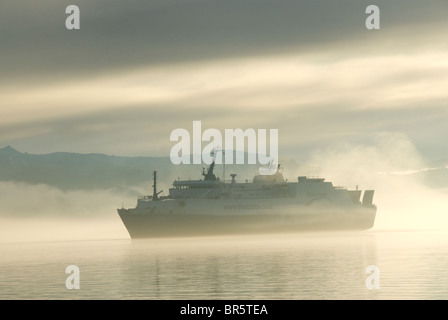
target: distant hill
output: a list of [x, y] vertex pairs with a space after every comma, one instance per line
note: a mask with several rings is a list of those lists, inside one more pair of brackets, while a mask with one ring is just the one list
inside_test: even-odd
[[[63, 190], [78, 189], [125, 189], [144, 185], [149, 192], [152, 186], [152, 177], [153, 171], [158, 171], [159, 184], [169, 186], [176, 179], [201, 179], [202, 165], [173, 165], [168, 157], [126, 157], [101, 154], [85, 154], [61, 152], [46, 154], [31, 154], [19, 152], [10, 146], [0, 149], [0, 181], [14, 181], [32, 184], [45, 184], [57, 187]], [[238, 173], [238, 178], [251, 179], [258, 169], [258, 165], [247, 165], [236, 170], [236, 165], [226, 165], [226, 179], [229, 179], [229, 174], [234, 172]], [[223, 168], [220, 164], [215, 167], [216, 176], [222, 178]]]
[[0, 150], [0, 180], [7, 181], [16, 181], [34, 184], [40, 183], [55, 186], [61, 189], [87, 189], [98, 188], [103, 189], [124, 186], [137, 185], [150, 179], [152, 170], [154, 170], [166, 161], [162, 158], [118, 157], [99, 154], [83, 154], [59, 152], [55, 153], [39, 155], [35, 154], [21, 153], [9, 146]]
[[[118, 191], [135, 193], [136, 189], [142, 190], [146, 193], [150, 193], [152, 189], [152, 175], [154, 170], [158, 171], [158, 179], [160, 188], [165, 190], [165, 195], [175, 179], [201, 179], [202, 165], [173, 165], [168, 157], [126, 157], [101, 154], [85, 154], [62, 152], [58, 152], [47, 154], [31, 154], [19, 152], [10, 146], [7, 147], [0, 149], [0, 181], [14, 181], [32, 184], [44, 184], [56, 187], [62, 190], [70, 190], [111, 189]], [[416, 177], [429, 186], [435, 188], [443, 188], [448, 187], [448, 170], [445, 160], [441, 160], [436, 163], [438, 168], [415, 173]], [[259, 165], [225, 165], [226, 179], [230, 179], [229, 173], [238, 173], [237, 180], [241, 181], [252, 180], [253, 176], [258, 173]], [[300, 166], [293, 160], [281, 161], [286, 170], [285, 178], [296, 178], [289, 175]], [[215, 168], [215, 176], [223, 178], [223, 166], [218, 164]]]

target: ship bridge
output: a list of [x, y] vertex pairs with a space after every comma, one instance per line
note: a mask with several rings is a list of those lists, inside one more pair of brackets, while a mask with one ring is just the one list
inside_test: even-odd
[[262, 183], [266, 184], [273, 183], [285, 183], [285, 180], [282, 173], [278, 171], [274, 174], [270, 175], [258, 175], [254, 176], [253, 181], [253, 183]]

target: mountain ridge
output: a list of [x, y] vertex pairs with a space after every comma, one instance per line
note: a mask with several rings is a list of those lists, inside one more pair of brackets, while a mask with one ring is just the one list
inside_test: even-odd
[[[11, 181], [35, 184], [47, 184], [64, 190], [77, 189], [95, 189], [126, 188], [144, 185], [146, 187], [152, 183], [152, 175], [154, 171], [158, 171], [159, 182], [168, 185], [174, 180], [180, 177], [187, 178], [200, 179], [203, 165], [192, 165], [184, 166], [172, 164], [169, 157], [137, 157], [119, 156], [96, 153], [89, 154], [65, 152], [56, 152], [45, 154], [37, 154], [23, 153], [10, 146], [0, 149], [0, 181]], [[238, 168], [251, 175], [258, 170], [258, 165], [248, 165], [243, 168]], [[238, 165], [225, 165], [229, 170], [233, 169]], [[219, 167], [214, 173], [221, 178]]]
[[[203, 164], [181, 165], [172, 164], [169, 157], [119, 156], [96, 153], [87, 154], [68, 152], [56, 152], [44, 154], [37, 154], [23, 153], [8, 145], [0, 150], [0, 181], [11, 181], [32, 184], [46, 184], [64, 190], [87, 189], [104, 189], [127, 190], [143, 189], [147, 193], [151, 193], [152, 183], [152, 175], [154, 171], [158, 171], [159, 184], [164, 188], [169, 188], [175, 179], [201, 179]], [[448, 187], [448, 166], [441, 166], [431, 170], [412, 173], [418, 179], [431, 188], [443, 188]], [[225, 165], [226, 179], [229, 179], [229, 173], [239, 173], [237, 178], [241, 181], [252, 178], [258, 171], [259, 165]], [[293, 159], [282, 163], [291, 173], [300, 166]], [[223, 167], [218, 165], [215, 169], [215, 175], [222, 179]], [[448, 160], [440, 159], [437, 164], [448, 163]]]

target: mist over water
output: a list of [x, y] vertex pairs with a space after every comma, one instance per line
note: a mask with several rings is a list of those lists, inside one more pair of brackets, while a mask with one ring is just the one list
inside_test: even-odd
[[56, 241], [67, 240], [106, 239], [129, 238], [127, 231], [122, 228], [122, 224], [116, 210], [125, 205], [134, 206], [137, 200], [129, 195], [107, 190], [61, 190], [52, 186], [41, 184], [35, 185], [13, 182], [0, 182], [0, 203], [1, 207], [0, 222], [0, 242]]
[[[372, 135], [370, 144], [352, 143], [341, 143], [323, 150], [316, 150], [310, 158], [309, 162], [313, 164], [312, 170], [308, 167], [302, 168], [305, 172], [323, 177], [328, 181], [332, 181], [335, 186], [340, 185], [354, 190], [357, 186], [362, 190], [375, 189], [374, 202], [378, 208], [374, 229], [378, 230], [387, 229], [419, 229], [448, 229], [448, 221], [446, 213], [448, 212], [448, 180], [443, 188], [434, 188], [428, 185], [425, 180], [415, 173], [426, 171], [428, 166], [409, 138], [400, 133], [382, 133]], [[447, 168], [442, 166], [441, 171], [445, 172]]]
[[[426, 169], [426, 163], [406, 136], [395, 134], [382, 134], [373, 137], [373, 144], [344, 143], [312, 154], [308, 164], [295, 169], [285, 168], [284, 175], [291, 181], [299, 175], [322, 176], [335, 185], [342, 185], [351, 189], [375, 189], [374, 203], [378, 206], [377, 219], [372, 230], [360, 232], [311, 233], [216, 237], [131, 240], [116, 211], [120, 206], [133, 207], [136, 203], [135, 197], [110, 190], [73, 190], [63, 191], [51, 186], [9, 182], [0, 182], [0, 257], [0, 299], [300, 299], [448, 299], [448, 275], [445, 267], [448, 263], [447, 188], [432, 188], [412, 172]], [[69, 291], [64, 284], [68, 276], [64, 270], [69, 265], [77, 265], [81, 273], [81, 289]], [[371, 290], [366, 285], [369, 265], [379, 269], [379, 287]]]

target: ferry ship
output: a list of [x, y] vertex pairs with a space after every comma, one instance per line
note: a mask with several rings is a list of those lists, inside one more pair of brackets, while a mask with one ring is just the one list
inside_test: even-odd
[[374, 190], [351, 190], [336, 186], [322, 178], [312, 178], [300, 176], [293, 182], [285, 180], [279, 164], [274, 174], [265, 175], [261, 174], [254, 176], [253, 181], [238, 182], [235, 174], [230, 174], [231, 180], [227, 182], [216, 177], [214, 173], [215, 161], [202, 172], [203, 179], [196, 180], [175, 180], [167, 196], [160, 196], [161, 191], [157, 191], [157, 170], [153, 174], [153, 195], [139, 198], [135, 208], [121, 208], [117, 211], [132, 239], [145, 238], [203, 236], [242, 234], [338, 230], [366, 230], [372, 228], [374, 224], [377, 208], [373, 202]]

